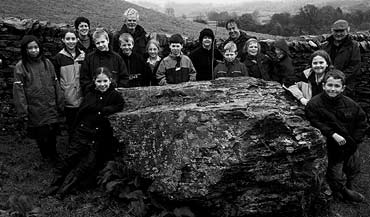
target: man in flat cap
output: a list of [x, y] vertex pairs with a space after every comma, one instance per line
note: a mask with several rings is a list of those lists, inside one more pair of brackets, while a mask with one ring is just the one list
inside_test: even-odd
[[348, 22], [341, 19], [334, 22], [331, 29], [331, 35], [323, 45], [323, 49], [328, 52], [332, 60], [334, 66], [345, 74], [347, 80], [345, 94], [353, 99], [356, 86], [356, 79], [361, 73], [360, 69], [361, 61], [360, 50], [357, 42], [351, 39], [349, 35], [350, 28]]
[[138, 24], [139, 18], [139, 13], [136, 9], [132, 8], [128, 8], [124, 13], [123, 15], [124, 19], [124, 23], [120, 30], [114, 34], [113, 39], [113, 50], [118, 53], [120, 49], [120, 47], [119, 38], [122, 33], [130, 33], [134, 40], [134, 44], [133, 51], [134, 52], [144, 57], [145, 49], [148, 39], [146, 35], [146, 32], [143, 27]]

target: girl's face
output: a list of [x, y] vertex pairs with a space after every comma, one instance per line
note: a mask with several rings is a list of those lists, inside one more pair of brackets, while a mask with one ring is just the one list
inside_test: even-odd
[[153, 45], [155, 44], [150, 44], [148, 48], [148, 53], [151, 58], [156, 58], [158, 55], [159, 51], [157, 47], [158, 46]]
[[40, 53], [40, 49], [38, 43], [37, 45], [36, 41], [33, 41], [27, 44], [27, 52], [30, 57], [34, 58], [38, 57]]
[[257, 55], [258, 51], [258, 46], [257, 42], [253, 42], [249, 43], [249, 44], [247, 48], [247, 51], [249, 55], [253, 56]]
[[317, 74], [321, 74], [325, 72], [325, 71], [328, 66], [328, 64], [325, 59], [321, 56], [315, 56], [312, 60], [312, 67], [313, 71]]
[[89, 26], [86, 22], [82, 22], [78, 25], [77, 30], [77, 31], [80, 36], [84, 36], [88, 35], [89, 31]]
[[75, 34], [71, 32], [67, 32], [69, 33], [66, 33], [64, 38], [62, 40], [68, 50], [74, 50], [76, 46], [77, 42], [77, 38]]
[[109, 87], [111, 83], [111, 79], [105, 74], [102, 73], [98, 75], [95, 79], [95, 83], [96, 89], [100, 91], [101, 92], [105, 92]]

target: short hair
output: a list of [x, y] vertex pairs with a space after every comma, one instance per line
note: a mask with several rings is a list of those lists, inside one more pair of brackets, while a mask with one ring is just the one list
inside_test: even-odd
[[146, 51], [148, 51], [150, 45], [152, 44], [156, 46], [158, 49], [160, 53], [161, 49], [160, 45], [158, 41], [154, 39], [150, 39], [152, 40], [149, 40], [146, 46]]
[[238, 28], [239, 28], [239, 24], [238, 21], [235, 20], [235, 19], [231, 19], [227, 21], [225, 25], [225, 28], [228, 29], [228, 25], [231, 23], [235, 23]]
[[229, 42], [224, 46], [223, 51], [224, 53], [228, 51], [231, 52], [235, 52], [237, 51], [237, 47], [235, 43], [231, 41]]
[[107, 32], [102, 28], [97, 28], [94, 32], [92, 36], [92, 37], [94, 41], [94, 43], [96, 39], [102, 36], [104, 36], [108, 41], [109, 39], [109, 37]]
[[85, 17], [77, 17], [74, 23], [75, 30], [76, 29], [78, 29], [78, 27], [80, 24], [80, 23], [84, 22], [88, 24], [88, 25], [90, 29], [90, 23], [89, 19], [88, 19]]
[[122, 33], [119, 37], [119, 41], [122, 42], [120, 41], [125, 42], [132, 42], [130, 43], [134, 44], [134, 40], [131, 34], [129, 33]]
[[311, 54], [309, 63], [310, 63], [311, 66], [312, 64], [313, 59], [317, 56], [319, 56], [323, 58], [324, 58], [328, 65], [328, 66], [332, 65], [332, 63], [330, 55], [324, 50], [319, 50], [315, 51], [315, 52]]
[[257, 39], [253, 38], [248, 39], [245, 43], [245, 44], [243, 48], [243, 52], [246, 53], [247, 53], [248, 47], [251, 43], [257, 43], [258, 51], [259, 54], [261, 51], [261, 46]]
[[71, 28], [67, 28], [62, 30], [62, 34], [61, 37], [64, 38], [65, 38], [65, 37], [67, 33], [73, 33], [77, 38], [77, 34], [75, 30], [76, 29]]
[[323, 83], [326, 83], [329, 78], [331, 77], [335, 79], [339, 79], [341, 80], [343, 85], [345, 85], [346, 81], [345, 74], [341, 71], [337, 69], [330, 69], [325, 75], [323, 81]]

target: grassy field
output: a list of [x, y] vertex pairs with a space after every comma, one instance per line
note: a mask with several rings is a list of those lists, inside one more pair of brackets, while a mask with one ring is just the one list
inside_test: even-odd
[[[227, 38], [228, 34], [225, 28], [217, 27], [217, 30], [209, 26], [179, 18], [170, 17], [162, 13], [149, 9], [144, 8], [123, 0], [62, 0], [0, 0], [0, 17], [10, 17], [29, 18], [49, 21], [55, 23], [62, 23], [73, 24], [74, 19], [79, 16], [84, 16], [90, 19], [92, 28], [97, 27], [104, 27], [116, 30], [122, 26], [123, 18], [123, 12], [130, 7], [136, 8], [139, 12], [140, 18], [139, 24], [143, 26], [148, 33], [154, 32], [171, 34], [178, 33], [189, 37], [198, 38], [200, 32], [204, 27], [212, 28], [216, 33], [216, 38]], [[275, 38], [274, 36], [251, 32], [247, 33], [258, 38]]]

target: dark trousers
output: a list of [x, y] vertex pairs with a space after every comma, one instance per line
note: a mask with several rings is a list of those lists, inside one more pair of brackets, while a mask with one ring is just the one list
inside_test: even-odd
[[328, 166], [326, 175], [328, 183], [333, 191], [341, 192], [346, 185], [351, 185], [355, 178], [359, 175], [360, 171], [360, 166], [361, 162], [359, 157], [359, 153], [358, 148], [354, 153], [343, 157], [343, 158], [339, 159], [335, 153], [331, 153], [328, 149]]
[[78, 110], [78, 108], [66, 107], [64, 108], [64, 112], [66, 119], [66, 124], [68, 128], [69, 135], [71, 135], [72, 128], [74, 123], [75, 122]]
[[56, 143], [57, 129], [58, 125], [56, 123], [54, 124], [50, 124], [37, 127], [32, 127], [30, 130], [31, 137], [35, 139], [40, 151], [43, 158], [46, 159], [56, 161], [58, 160], [58, 155], [56, 149]]

